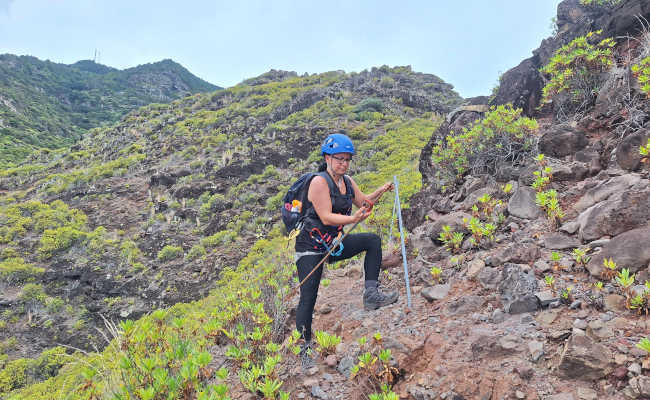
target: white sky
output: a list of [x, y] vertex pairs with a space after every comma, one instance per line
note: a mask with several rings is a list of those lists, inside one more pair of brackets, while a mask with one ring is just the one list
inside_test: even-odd
[[0, 53], [27, 55], [68, 64], [84, 59], [92, 59], [96, 48], [100, 51], [100, 63], [121, 69], [169, 58], [181, 64], [196, 75], [214, 84], [227, 87], [267, 71], [271, 68], [313, 73], [342, 69], [348, 72], [384, 65], [411, 65], [415, 71], [435, 74], [454, 86], [463, 97], [489, 94], [499, 75], [528, 57], [551, 32], [550, 24], [560, 0], [553, 0], [375, 1], [267, 1], [243, 1], [89, 0], [0, 0]]

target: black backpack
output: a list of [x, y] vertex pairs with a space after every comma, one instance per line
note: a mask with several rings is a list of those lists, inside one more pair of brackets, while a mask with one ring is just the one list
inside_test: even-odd
[[[283, 204], [281, 207], [281, 214], [286, 230], [286, 234], [290, 234], [294, 230], [300, 231], [302, 227], [304, 218], [311, 204], [307, 198], [307, 194], [310, 182], [315, 176], [320, 175], [326, 179], [330, 190], [330, 194], [332, 198], [332, 202], [334, 202], [333, 195], [335, 191], [334, 183], [327, 171], [317, 173], [311, 172], [303, 175], [295, 182], [291, 186], [283, 198]], [[345, 178], [347, 183], [347, 178]]]

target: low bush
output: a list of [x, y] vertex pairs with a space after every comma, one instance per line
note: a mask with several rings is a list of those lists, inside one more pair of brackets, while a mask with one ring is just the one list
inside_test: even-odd
[[24, 259], [19, 257], [4, 259], [0, 264], [0, 278], [3, 280], [13, 284], [22, 283], [32, 281], [37, 277], [44, 273], [44, 269], [25, 263]]
[[542, 102], [547, 103], [556, 98], [559, 94], [568, 93], [568, 98], [559, 100], [557, 106], [573, 112], [580, 111], [593, 104], [603, 80], [601, 74], [609, 69], [614, 64], [613, 49], [616, 43], [613, 38], [606, 38], [598, 41], [598, 37], [603, 31], [595, 31], [576, 38], [566, 45], [557, 50], [547, 65], [540, 70], [543, 75], [549, 79], [544, 87]]
[[197, 244], [192, 247], [185, 258], [189, 261], [192, 261], [206, 256], [207, 252], [204, 246], [200, 244]]
[[520, 165], [535, 152], [536, 137], [538, 130], [538, 125], [536, 120], [521, 116], [522, 110], [514, 108], [509, 104], [496, 107], [492, 107], [482, 120], [477, 120], [468, 128], [464, 128], [462, 133], [453, 132], [438, 142], [432, 149], [432, 160], [436, 167], [440, 178], [452, 181], [468, 173], [476, 175], [485, 174], [494, 174], [501, 168], [507, 165]]
[[641, 91], [649, 97], [650, 97], [650, 57], [645, 57], [637, 64], [632, 65], [631, 70], [633, 74], [637, 79], [641, 87]]
[[157, 255], [157, 260], [164, 262], [172, 260], [181, 257], [183, 254], [183, 250], [181, 246], [166, 245], [161, 249]]
[[359, 103], [354, 109], [354, 112], [358, 114], [364, 112], [375, 112], [382, 113], [384, 109], [384, 105], [382, 100], [377, 98], [366, 98]]

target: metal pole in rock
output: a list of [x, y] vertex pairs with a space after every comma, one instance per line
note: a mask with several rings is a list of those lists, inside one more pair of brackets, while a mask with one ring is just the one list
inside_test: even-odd
[[396, 205], [399, 224], [400, 237], [401, 241], [401, 246], [403, 261], [407, 294], [407, 304], [408, 308], [411, 308], [411, 295], [409, 279], [407, 260], [405, 246], [403, 228], [401, 211], [401, 207], [399, 197], [399, 192], [397, 176], [394, 176], [395, 196], [395, 201]]
[[397, 197], [394, 202], [390, 223], [389, 242], [392, 249], [393, 237], [393, 227], [394, 223], [393, 223], [396, 211], [397, 203]]

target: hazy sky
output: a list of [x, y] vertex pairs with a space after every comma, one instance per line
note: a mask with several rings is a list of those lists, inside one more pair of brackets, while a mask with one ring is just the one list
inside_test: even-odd
[[529, 56], [551, 32], [550, 24], [560, 0], [518, 0], [340, 1], [336, 0], [324, 1], [240, 1], [92, 0], [0, 0], [0, 53], [24, 54], [67, 64], [94, 57], [95, 48], [99, 50], [101, 63], [121, 69], [169, 58], [178, 62], [200, 77], [212, 83], [227, 87], [273, 68], [313, 73], [333, 70], [358, 71], [375, 66], [411, 65], [415, 71], [435, 74], [454, 86], [463, 97], [489, 94], [499, 75]]

